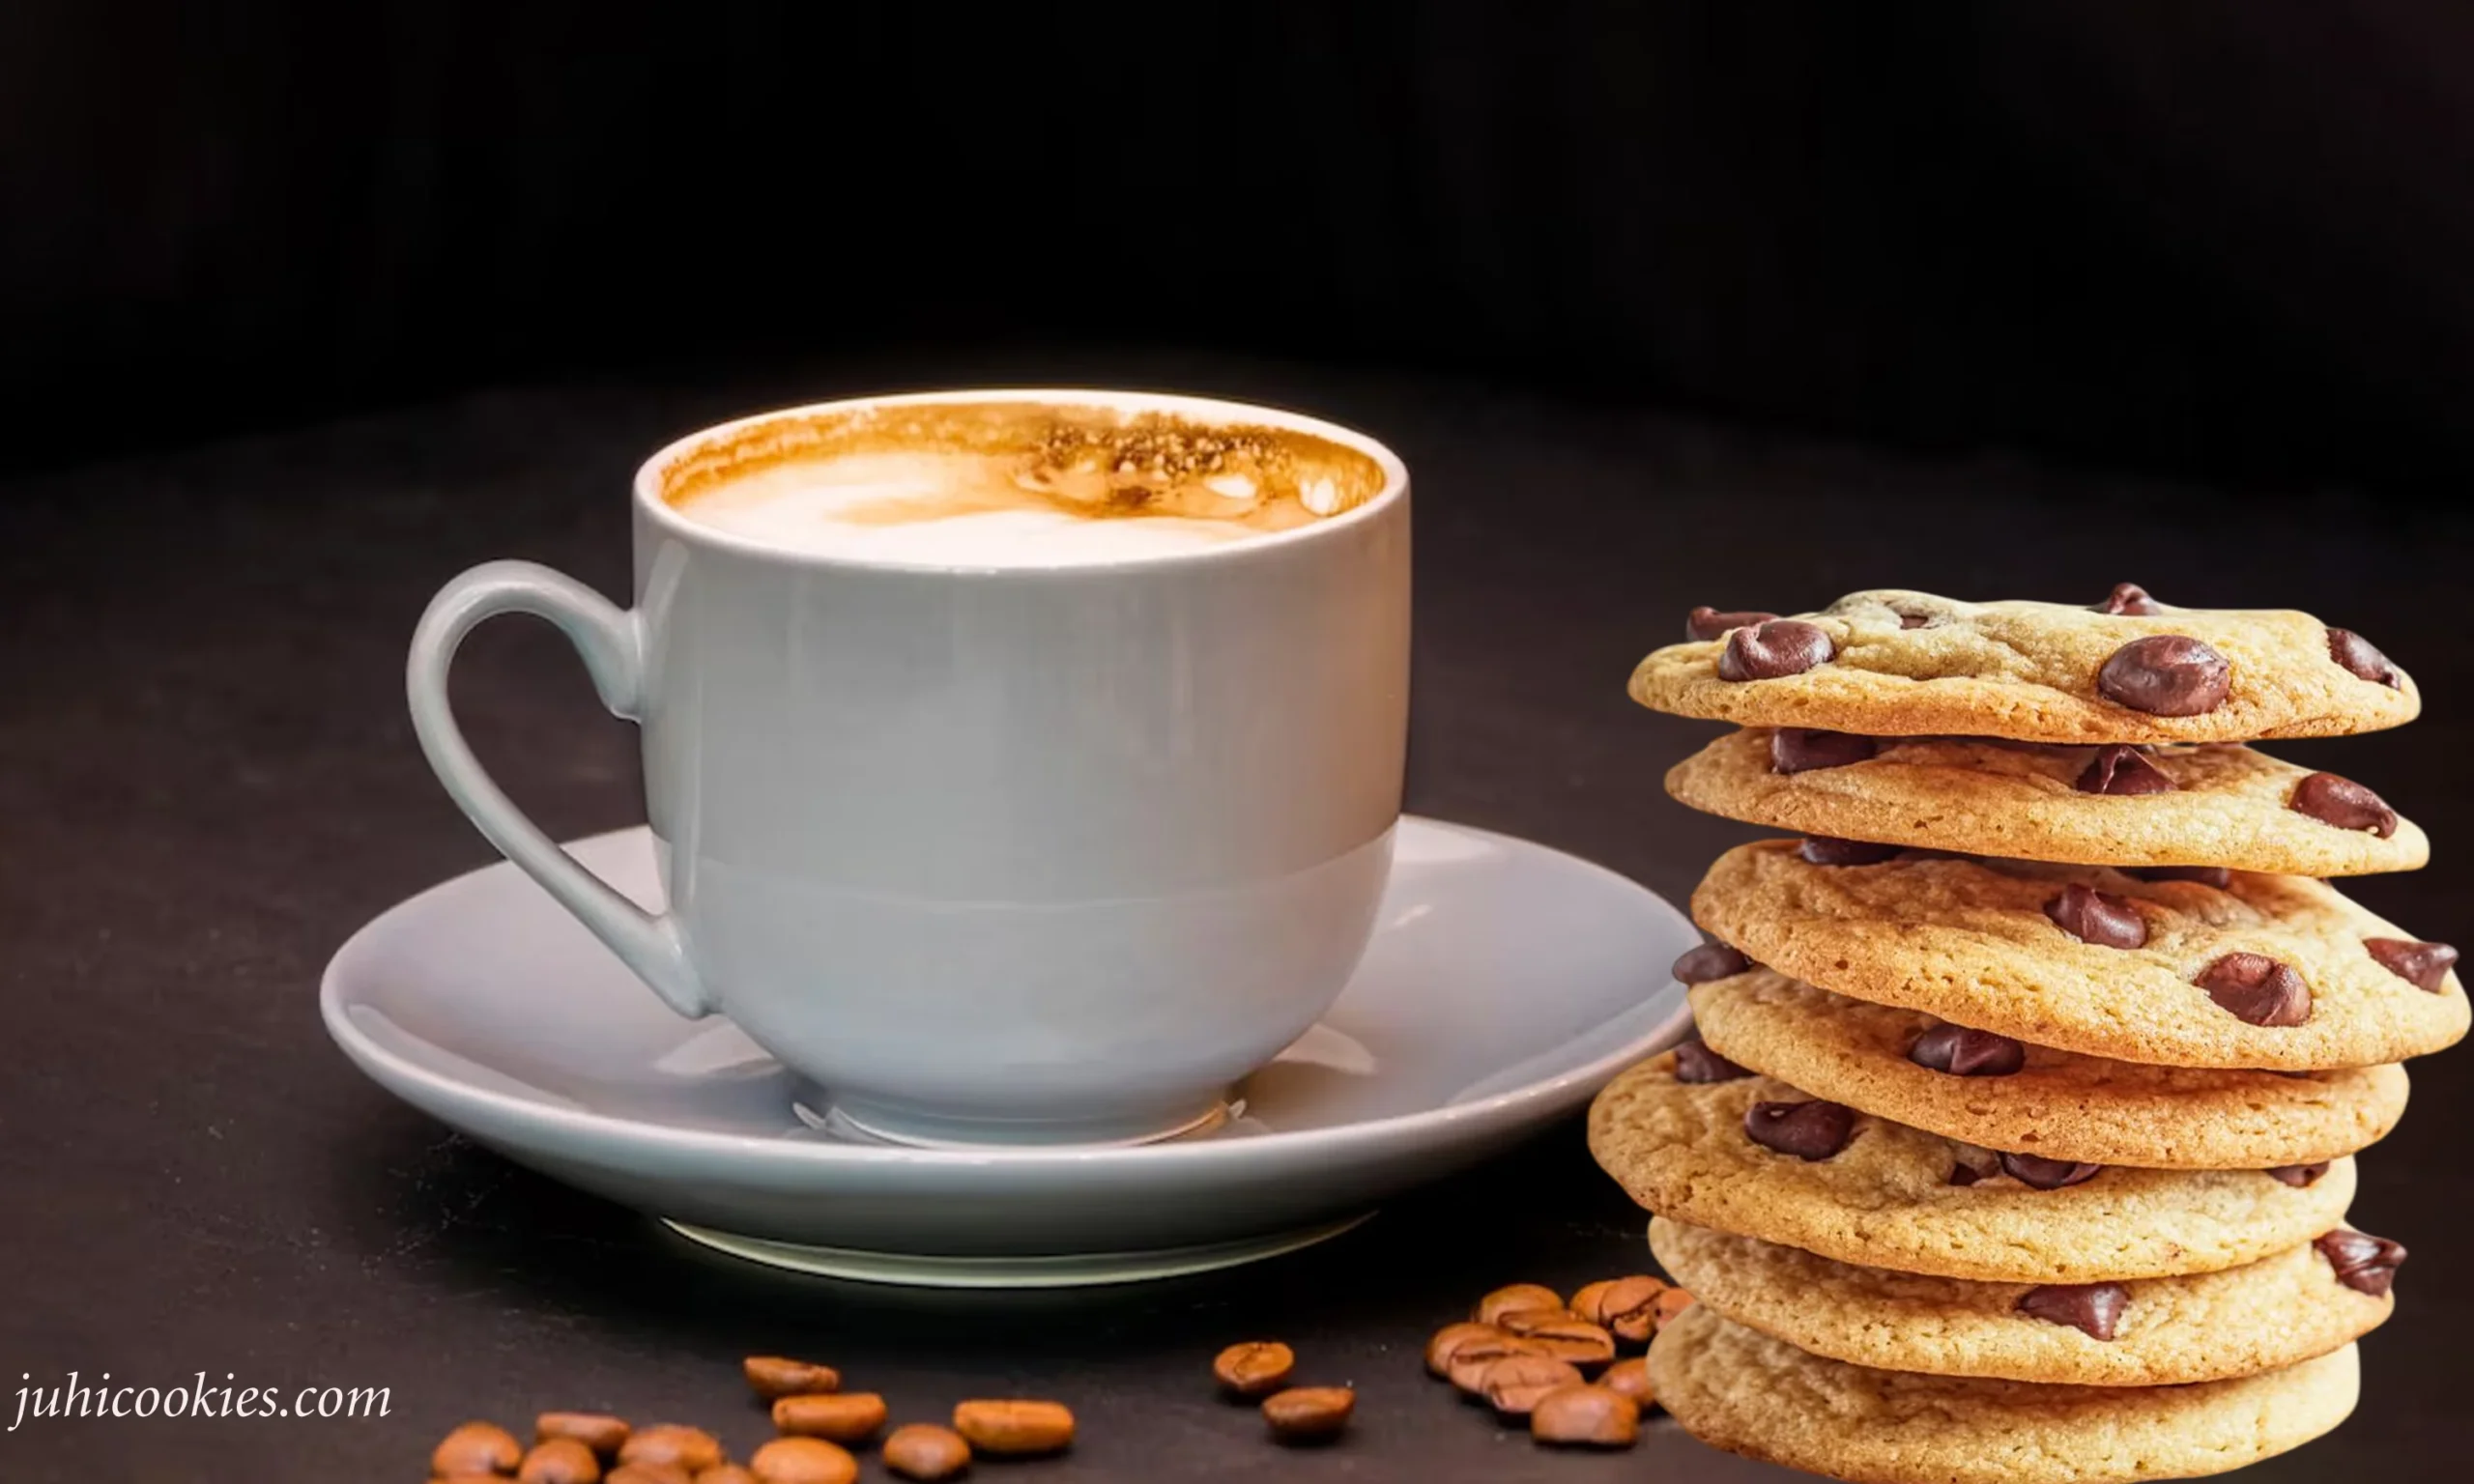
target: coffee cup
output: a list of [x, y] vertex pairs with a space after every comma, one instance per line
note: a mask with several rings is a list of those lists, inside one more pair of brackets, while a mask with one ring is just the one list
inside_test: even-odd
[[[1331, 1006], [1365, 950], [1388, 872], [1405, 753], [1410, 598], [1409, 478], [1397, 457], [1368, 438], [1295, 413], [1200, 398], [1096, 390], [993, 390], [861, 399], [766, 413], [686, 436], [645, 462], [634, 482], [635, 606], [626, 610], [547, 567], [492, 561], [447, 583], [420, 620], [408, 660], [408, 694], [418, 741], [448, 792], [483, 833], [682, 1016], [723, 1013], [810, 1084], [818, 1110], [868, 1136], [927, 1145], [1115, 1143], [1165, 1136], [1218, 1117], [1230, 1084], [1277, 1055]], [[511, 612], [545, 617], [575, 643], [605, 705], [641, 727], [647, 809], [667, 907], [645, 911], [582, 868], [508, 801], [467, 748], [448, 706], [446, 677], [458, 642], [483, 619]]]

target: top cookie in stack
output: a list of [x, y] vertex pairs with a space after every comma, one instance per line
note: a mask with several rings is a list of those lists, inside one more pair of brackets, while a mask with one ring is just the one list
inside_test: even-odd
[[1650, 654], [1630, 688], [1650, 707], [1744, 725], [1672, 771], [1667, 787], [1688, 806], [1801, 834], [1729, 851], [1694, 894], [1693, 915], [1718, 941], [1679, 961], [1703, 1039], [1625, 1073], [1594, 1107], [1590, 1138], [1600, 1162], [1654, 1213], [1653, 1245], [1707, 1311], [1652, 1352], [1662, 1398], [1689, 1430], [1723, 1446], [1854, 1479], [2123, 1479], [2215, 1472], [2297, 1444], [2344, 1417], [2356, 1385], [2350, 1341], [2385, 1319], [2402, 1246], [2345, 1228], [2354, 1153], [2385, 1134], [2404, 1109], [2403, 1059], [2454, 1043], [2470, 1019], [2452, 947], [2411, 938], [2316, 878], [2421, 867], [2429, 842], [2369, 787], [2250, 751], [2250, 739], [2345, 734], [2405, 723], [2420, 709], [2414, 682], [2364, 639], [2299, 613], [2175, 610], [2124, 584], [2092, 608], [1871, 590], [1798, 617], [1694, 610], [1687, 642]]

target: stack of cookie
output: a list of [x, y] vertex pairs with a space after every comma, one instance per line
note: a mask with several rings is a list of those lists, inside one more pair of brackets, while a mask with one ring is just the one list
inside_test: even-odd
[[1626, 1072], [1595, 1104], [1589, 1136], [1598, 1161], [1651, 1211], [1654, 1253], [1700, 1301], [1659, 1335], [1649, 1361], [1657, 1397], [1692, 1434], [1735, 1451], [1856, 1481], [2123, 1480], [2212, 1474], [2297, 1445], [2342, 1421], [2357, 1394], [2353, 1340], [2385, 1319], [2402, 1246], [2346, 1226], [2356, 1153], [2393, 1127], [2407, 1098], [2402, 1060], [2454, 1043], [2469, 1024], [2452, 947], [2410, 938], [2317, 878], [2421, 867], [2428, 842], [2368, 787], [2251, 751], [2250, 739], [2346, 734], [2408, 722], [2419, 709], [2414, 684], [2366, 641], [2299, 613], [2181, 611], [2125, 584], [2093, 609], [1866, 591], [1801, 617], [1695, 610], [1688, 642], [1649, 655], [1631, 689], [1651, 708], [1743, 726], [1673, 770], [1668, 789], [1695, 809], [1799, 833], [1729, 851], [1693, 895], [1693, 916], [1716, 940], [1679, 961], [1702, 1038]]

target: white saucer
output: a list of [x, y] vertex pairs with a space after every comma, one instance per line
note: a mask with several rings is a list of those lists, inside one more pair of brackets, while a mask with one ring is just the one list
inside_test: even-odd
[[[864, 1280], [946, 1286], [1030, 1287], [1120, 1281], [1205, 1270], [1284, 1252], [1345, 1231], [1387, 1196], [1471, 1163], [1581, 1103], [1622, 1068], [1681, 1037], [1689, 1010], [1667, 966], [1700, 937], [1683, 914], [1646, 889], [1573, 857], [1501, 835], [1408, 816], [1372, 945], [1349, 987], [1314, 1029], [1235, 1090], [1231, 1119], [1178, 1140], [1132, 1147], [977, 1150], [896, 1148], [850, 1139], [799, 1115], [824, 1102], [724, 1019], [679, 1020], [527, 878], [503, 863], [453, 879], [390, 909], [346, 942], [326, 970], [321, 1004], [329, 1033], [362, 1070], [394, 1094], [513, 1160], [666, 1220], [690, 1238], [754, 1261]], [[648, 832], [638, 827], [571, 845], [584, 864], [647, 905], [659, 899]]]

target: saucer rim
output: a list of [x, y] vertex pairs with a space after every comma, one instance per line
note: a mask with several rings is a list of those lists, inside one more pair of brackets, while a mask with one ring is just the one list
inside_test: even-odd
[[[1544, 1104], [1578, 1104], [1625, 1068], [1680, 1040], [1692, 1020], [1688, 999], [1620, 1047], [1534, 1082], [1470, 1101], [1309, 1129], [1267, 1131], [1242, 1139], [1119, 1146], [993, 1147], [959, 1150], [787, 1140], [775, 1136], [681, 1127], [648, 1120], [553, 1104], [463, 1082], [399, 1055], [369, 1037], [348, 1016], [344, 981], [355, 957], [375, 952], [369, 945], [430, 899], [498, 871], [522, 877], [513, 864], [501, 860], [450, 876], [390, 905], [355, 930], [331, 955], [320, 977], [320, 1017], [336, 1046], [383, 1090], [408, 1101], [398, 1085], [416, 1084], [448, 1104], [476, 1112], [501, 1127], [511, 1121], [588, 1139], [658, 1146], [679, 1154], [726, 1155], [786, 1169], [829, 1165], [932, 1170], [1138, 1169], [1164, 1163], [1245, 1163], [1309, 1146], [1321, 1151], [1373, 1150], [1469, 1126], [1473, 1130], [1520, 1124]], [[1558, 859], [1635, 893], [1644, 908], [1697, 940], [1701, 934], [1689, 916], [1649, 887], [1586, 858], [1504, 832], [1404, 813], [1399, 824], [1457, 832]], [[639, 824], [561, 842], [564, 850], [607, 846], [628, 836], [651, 837], [649, 824]], [[1677, 985], [1671, 976], [1646, 989], [1642, 1004]]]

